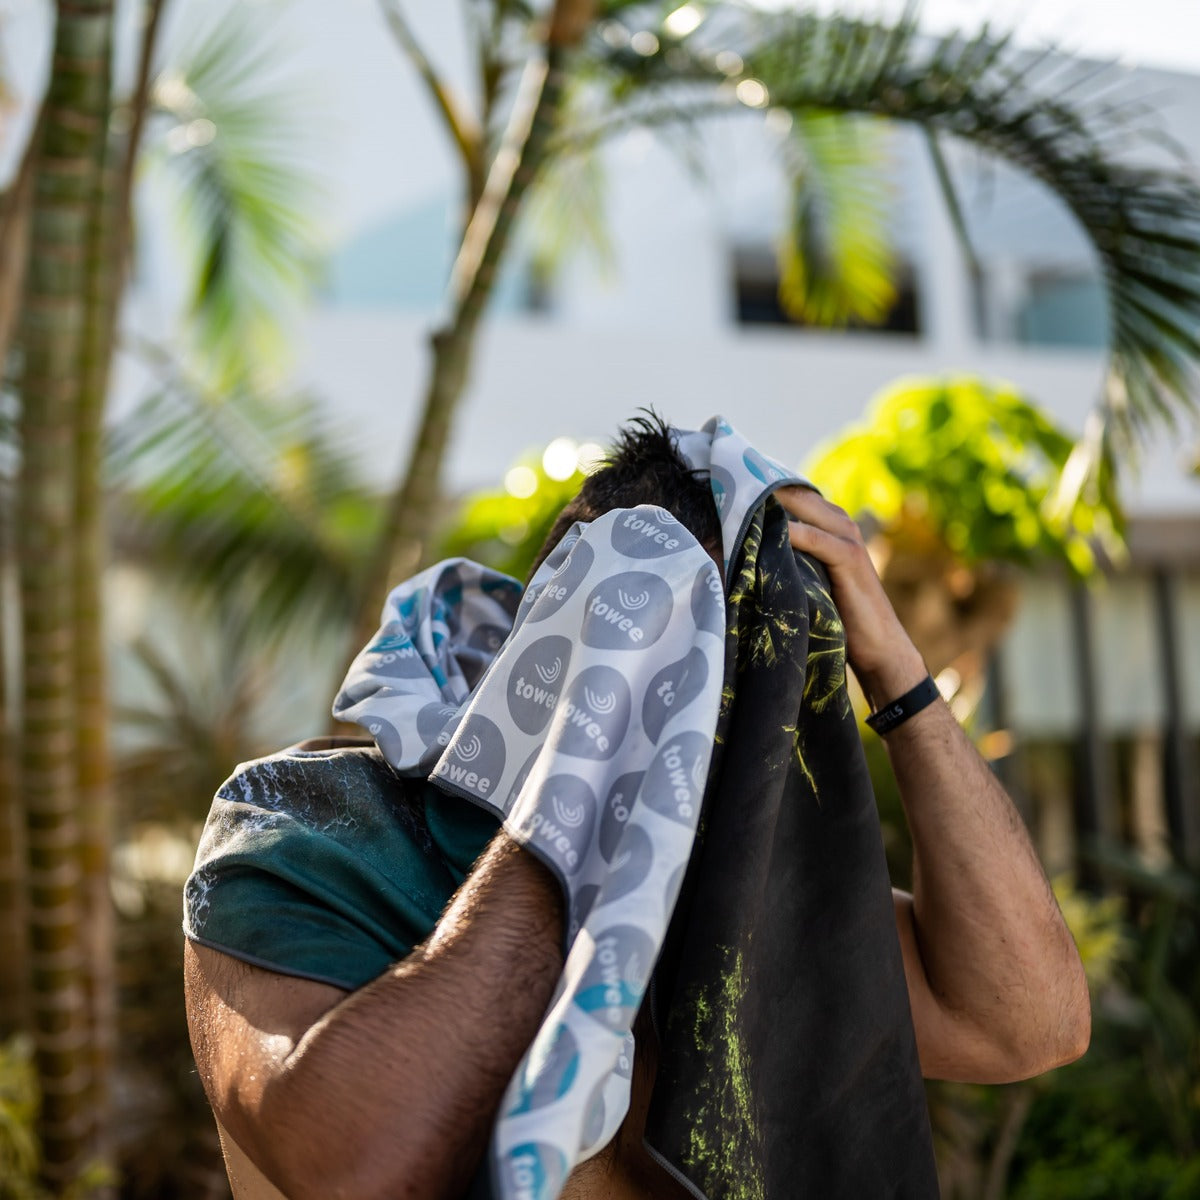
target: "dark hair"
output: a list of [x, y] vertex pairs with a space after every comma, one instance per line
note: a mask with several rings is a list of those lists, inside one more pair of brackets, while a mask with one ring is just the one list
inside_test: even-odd
[[667, 509], [711, 553], [721, 550], [720, 524], [711, 488], [705, 475], [690, 468], [678, 450], [675, 433], [652, 408], [621, 426], [616, 441], [597, 469], [587, 477], [576, 496], [561, 510], [530, 570], [530, 578], [575, 521], [592, 521], [612, 509], [651, 504]]

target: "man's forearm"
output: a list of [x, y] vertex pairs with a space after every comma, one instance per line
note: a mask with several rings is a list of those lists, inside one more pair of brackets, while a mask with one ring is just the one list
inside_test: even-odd
[[[935, 1065], [933, 1073], [993, 1079], [1029, 1076], [1077, 1056], [1085, 1048], [1090, 1028], [1088, 993], [1078, 954], [1023, 823], [1007, 794], [943, 702], [935, 702], [884, 737], [901, 793], [914, 845], [913, 929], [929, 988], [950, 1019], [968, 1023], [980, 1032], [972, 1044], [977, 1060]], [[901, 660], [888, 671], [863, 682], [875, 706], [905, 691], [924, 675], [923, 663]]]
[[[915, 848], [914, 898], [897, 902], [897, 919], [922, 1065], [927, 1074], [984, 1082], [1030, 1075], [1080, 1054], [1091, 1030], [1088, 992], [1079, 957], [1022, 823], [1006, 794], [945, 706], [937, 701], [885, 736], [907, 814]], [[792, 519], [791, 546], [821, 560], [828, 568], [833, 596], [844, 622], [848, 660], [876, 711], [909, 691], [926, 676], [925, 666], [896, 615], [876, 574], [859, 528], [846, 513], [807, 488], [782, 488], [777, 495]]]
[[453, 900], [429, 939], [406, 959], [328, 1011], [258, 1083], [254, 1072], [241, 1071], [237, 1101], [220, 1114], [231, 1134], [290, 1198], [461, 1195], [484, 1148], [496, 1107], [516, 1065], [539, 1026], [561, 970], [562, 900], [557, 884], [542, 865], [500, 833]]

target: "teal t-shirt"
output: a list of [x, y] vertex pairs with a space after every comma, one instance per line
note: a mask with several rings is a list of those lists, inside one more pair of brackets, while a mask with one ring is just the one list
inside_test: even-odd
[[184, 894], [184, 933], [192, 940], [262, 967], [354, 990], [409, 953], [430, 933], [446, 904], [499, 826], [498, 818], [460, 798], [447, 796], [425, 780], [402, 778], [393, 772], [373, 744], [302, 745], [241, 765], [217, 792]]

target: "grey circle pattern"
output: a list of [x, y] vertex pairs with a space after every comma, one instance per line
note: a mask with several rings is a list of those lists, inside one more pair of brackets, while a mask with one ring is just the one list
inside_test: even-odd
[[697, 571], [690, 598], [692, 616], [698, 631], [712, 634], [723, 638], [725, 631], [725, 594], [719, 576], [703, 568]]
[[667, 720], [672, 714], [681, 711], [702, 694], [708, 682], [707, 660], [703, 651], [693, 647], [684, 658], [668, 665], [652, 677], [643, 702], [642, 722], [647, 735], [653, 739], [658, 739]]
[[616, 779], [605, 798], [599, 833], [599, 851], [605, 862], [611, 864], [614, 852], [635, 804], [644, 773], [640, 771], [625, 774]]
[[688, 532], [670, 512], [658, 507], [643, 506], [625, 512], [612, 527], [611, 544], [617, 552], [631, 558], [640, 559], [658, 558], [683, 551], [692, 541]]
[[585, 644], [596, 648], [614, 650], [646, 650], [657, 642], [669, 624], [673, 613], [674, 601], [670, 587], [661, 576], [642, 571], [630, 571], [604, 579], [587, 595], [586, 614], [580, 636]]
[[539, 733], [545, 728], [558, 704], [569, 666], [572, 648], [571, 640], [563, 636], [552, 634], [538, 639], [522, 651], [509, 674], [508, 691], [508, 710], [517, 726], [526, 734]]
[[[501, 1200], [555, 1200], [580, 1152], [612, 1136], [627, 1106], [632, 1060], [631, 1024], [643, 997], [692, 848], [711, 753], [724, 667], [725, 596], [719, 568], [686, 529], [661, 509], [640, 505], [573, 527], [541, 566], [518, 604], [518, 583], [460, 559], [436, 565], [389, 595], [380, 632], [354, 662], [335, 703], [335, 715], [373, 730], [388, 762], [401, 774], [428, 774], [443, 787], [493, 809], [511, 835], [534, 849], [559, 874], [569, 901], [571, 939], [561, 987], [535, 1042], [514, 1075], [492, 1133], [490, 1157]], [[679, 449], [694, 469], [707, 475], [718, 503], [726, 563], [751, 512], [776, 482], [800, 481], [751, 447], [720, 418], [678, 436]]]
[[576, 1038], [567, 1025], [560, 1025], [553, 1033], [549, 1051], [539, 1057], [539, 1069], [535, 1074], [527, 1071], [521, 1076], [521, 1099], [519, 1107], [515, 1111], [532, 1111], [543, 1107], [562, 1097], [571, 1085], [579, 1064], [579, 1046]]
[[576, 757], [609, 760], [616, 755], [622, 744], [629, 725], [632, 705], [630, 687], [624, 676], [614, 668], [603, 664], [597, 664], [581, 671], [568, 685], [562, 700], [559, 745], [562, 752]]
[[573, 774], [557, 774], [547, 779], [540, 790], [545, 801], [530, 813], [521, 831], [525, 840], [555, 862], [569, 876], [579, 871], [593, 838], [597, 806], [595, 794], [586, 782]]
[[[543, 621], [557, 613], [570, 598], [589, 573], [595, 560], [595, 552], [590, 544], [577, 539], [571, 548], [570, 556], [565, 565], [540, 583], [535, 579], [522, 602], [522, 611], [526, 613], [524, 619], [533, 622]], [[548, 558], [543, 568], [554, 565], [552, 558]]]

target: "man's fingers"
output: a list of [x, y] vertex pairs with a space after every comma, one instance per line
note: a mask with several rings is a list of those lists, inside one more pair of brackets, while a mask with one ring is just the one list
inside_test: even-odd
[[789, 542], [793, 548], [809, 554], [830, 566], [844, 560], [848, 552], [852, 550], [852, 544], [845, 538], [814, 525], [793, 519], [789, 524]]
[[775, 494], [780, 503], [792, 518], [840, 538], [861, 543], [862, 537], [858, 525], [844, 510], [826, 500], [810, 488], [793, 485], [778, 489]]

